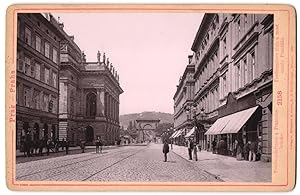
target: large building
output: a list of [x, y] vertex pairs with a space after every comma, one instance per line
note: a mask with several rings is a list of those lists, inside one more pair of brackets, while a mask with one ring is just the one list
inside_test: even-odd
[[[73, 36], [69, 36], [64, 32], [65, 38], [61, 44], [61, 70], [59, 76], [60, 95], [59, 100], [59, 125], [60, 139], [67, 138], [73, 144], [79, 143], [82, 139], [88, 144], [92, 144], [98, 135], [107, 144], [114, 144], [120, 139], [119, 112], [119, 96], [123, 91], [120, 86], [119, 81], [119, 76], [107, 57], [106, 57], [104, 52], [102, 59], [99, 50], [97, 54], [97, 61], [87, 63], [85, 55], [76, 44]], [[59, 24], [60, 28], [63, 29], [63, 25]]]
[[174, 129], [176, 133], [177, 131], [176, 135], [172, 136], [172, 138], [176, 143], [180, 144], [184, 144], [185, 139], [184, 137], [193, 127], [193, 121], [192, 110], [187, 108], [192, 107], [194, 99], [194, 80], [193, 75], [194, 77], [195, 67], [193, 58], [192, 54], [190, 57], [189, 55], [189, 62], [184, 72], [179, 81], [179, 84], [177, 85], [177, 89], [173, 98], [174, 102]]
[[[224, 140], [227, 144], [227, 154], [233, 154], [235, 140], [245, 143], [249, 141], [258, 141], [262, 146], [262, 160], [267, 161], [271, 161], [272, 148], [272, 94], [273, 40], [273, 15], [263, 14], [216, 14], [210, 13], [205, 14], [199, 28], [193, 43], [192, 47], [195, 70], [193, 77], [195, 83], [193, 101], [193, 105], [188, 107], [187, 111], [193, 110], [192, 114], [195, 118], [198, 124], [196, 139], [203, 149], [211, 149], [213, 139]], [[180, 84], [174, 97], [175, 103], [175, 110], [174, 121], [177, 128], [182, 124], [188, 123], [179, 117], [183, 112], [182, 105], [187, 104], [185, 99], [180, 103], [181, 88]]]
[[119, 139], [119, 96], [123, 91], [120, 86], [119, 81], [119, 76], [107, 57], [103, 54], [102, 59], [99, 51], [97, 54], [97, 61], [93, 62], [87, 62], [84, 54], [74, 41], [74, 36], [70, 36], [65, 32], [63, 23], [59, 23], [51, 14], [18, 14], [17, 39], [17, 111], [16, 139], [17, 147], [21, 149], [25, 140], [34, 142], [45, 138], [55, 140], [68, 139], [72, 145], [77, 145], [81, 139], [92, 145], [97, 136], [101, 137], [105, 144], [115, 144]]
[[55, 27], [55, 19], [49, 15], [25, 13], [23, 14], [18, 14], [17, 25], [17, 62], [16, 66], [17, 70], [17, 77], [16, 98], [17, 108], [16, 112], [17, 116], [16, 129], [16, 144], [17, 148], [22, 149], [25, 139], [35, 141], [45, 138], [51, 138], [56, 139], [58, 136], [58, 101], [59, 97], [58, 88], [58, 81], [60, 58], [59, 54], [60, 46], [60, 41], [63, 37], [60, 31]]
[[[211, 142], [214, 138], [225, 139], [229, 153], [233, 151], [235, 140], [239, 140], [245, 143], [248, 141], [261, 141], [262, 147], [262, 159], [266, 161], [271, 161], [272, 145], [272, 78], [273, 56], [273, 15], [261, 14], [205, 14], [194, 41], [192, 48], [196, 59], [195, 70], [195, 105], [198, 112], [197, 119], [204, 123], [207, 131], [204, 138], [206, 143]], [[201, 119], [199, 116], [201, 108], [204, 108], [205, 117]]]

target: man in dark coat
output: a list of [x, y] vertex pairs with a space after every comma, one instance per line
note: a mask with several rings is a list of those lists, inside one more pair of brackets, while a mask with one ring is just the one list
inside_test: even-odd
[[164, 141], [163, 149], [164, 157], [164, 162], [167, 162], [167, 154], [169, 151], [169, 146], [167, 142], [168, 141]]
[[192, 153], [194, 145], [193, 141], [189, 138], [188, 141], [188, 146], [189, 160], [192, 160]]

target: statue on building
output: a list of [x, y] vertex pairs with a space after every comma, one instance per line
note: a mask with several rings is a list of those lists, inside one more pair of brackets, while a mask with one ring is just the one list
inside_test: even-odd
[[83, 50], [82, 53], [82, 61], [85, 62], [86, 62], [86, 56]]
[[104, 51], [103, 58], [103, 63], [107, 62], [106, 61], [106, 56]]
[[111, 71], [113, 66], [112, 63], [111, 63], [109, 67], [110, 72]]
[[107, 58], [107, 63], [105, 64], [109, 65], [110, 61], [109, 63], [109, 58]]
[[100, 53], [98, 49], [97, 56], [97, 60], [99, 64], [100, 62], [101, 53]]

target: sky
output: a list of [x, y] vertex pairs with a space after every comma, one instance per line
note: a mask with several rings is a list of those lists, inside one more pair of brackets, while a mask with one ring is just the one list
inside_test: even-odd
[[70, 35], [74, 35], [76, 44], [86, 53], [87, 61], [97, 61], [97, 51], [99, 50], [102, 56], [104, 51], [120, 76], [120, 85], [124, 92], [120, 97], [120, 115], [124, 114], [137, 113], [145, 111], [150, 111], [165, 112], [173, 114], [173, 97], [176, 91], [176, 86], [188, 63], [188, 55], [192, 54], [191, 47], [200, 24], [203, 17], [203, 13], [52, 13], [56, 18], [60, 17], [59, 21], [64, 23], [64, 30]]

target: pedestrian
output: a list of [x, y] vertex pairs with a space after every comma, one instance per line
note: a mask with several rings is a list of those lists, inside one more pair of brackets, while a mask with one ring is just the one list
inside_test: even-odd
[[207, 151], [210, 151], [210, 141], [208, 141], [207, 144]]
[[49, 155], [51, 143], [51, 140], [49, 138], [46, 142], [47, 154], [48, 155]]
[[169, 146], [166, 140], [164, 142], [163, 148], [164, 158], [164, 162], [167, 162], [167, 154], [169, 151]]
[[81, 139], [80, 146], [82, 150], [82, 153], [85, 153], [85, 142], [86, 141], [82, 140]]
[[212, 143], [212, 153], [215, 154], [216, 152], [216, 147], [217, 143], [215, 138]]
[[244, 146], [243, 150], [244, 154], [244, 159], [248, 161], [249, 159], [249, 154], [251, 141], [248, 141]]
[[250, 145], [249, 157], [249, 161], [253, 161], [252, 162], [256, 161], [257, 146], [257, 142], [256, 141], [252, 141]]
[[173, 150], [173, 140], [171, 138], [171, 150]]
[[193, 147], [193, 153], [195, 161], [197, 161], [198, 160], [197, 155], [197, 144], [195, 143]]
[[66, 142], [65, 144], [65, 139], [63, 137], [62, 142], [62, 150], [63, 152]]
[[96, 153], [99, 153], [100, 141], [99, 135], [98, 137], [97, 135], [95, 146], [96, 144]]
[[69, 141], [70, 140], [66, 139], [65, 144], [66, 150], [66, 154], [69, 154]]
[[193, 146], [194, 146], [193, 142], [189, 137], [188, 142], [188, 148], [189, 160], [192, 160], [192, 154]]
[[236, 146], [235, 153], [236, 151], [236, 159], [238, 160], [242, 160], [242, 153], [243, 149], [242, 142], [241, 142], [237, 140], [235, 140]]
[[100, 153], [102, 153], [103, 147], [103, 143], [101, 139], [99, 139], [99, 145]]

